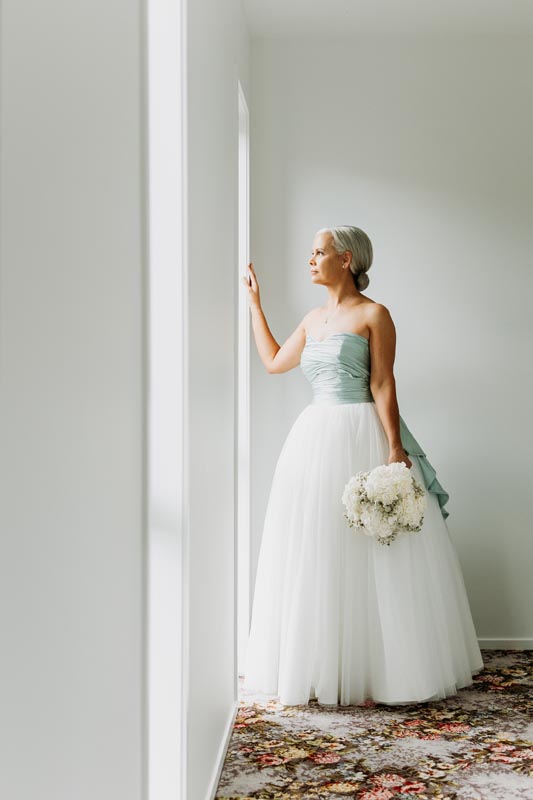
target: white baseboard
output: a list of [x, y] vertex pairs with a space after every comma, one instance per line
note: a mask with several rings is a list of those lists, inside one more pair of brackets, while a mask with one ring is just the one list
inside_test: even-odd
[[533, 649], [533, 639], [524, 638], [510, 639], [482, 638], [478, 638], [478, 642], [480, 649], [484, 649], [489, 650], [493, 649], [510, 650], [529, 650]]
[[231, 708], [223, 735], [220, 743], [218, 756], [215, 762], [215, 769], [206, 796], [206, 800], [214, 800], [220, 779], [226, 755], [233, 730], [235, 720], [239, 706], [238, 699]]

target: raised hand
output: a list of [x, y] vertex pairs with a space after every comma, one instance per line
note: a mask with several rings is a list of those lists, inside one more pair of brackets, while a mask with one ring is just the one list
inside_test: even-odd
[[260, 299], [259, 288], [252, 261], [248, 266], [248, 276], [243, 276], [241, 280], [248, 290], [248, 294], [250, 305], [256, 307], [260, 307]]

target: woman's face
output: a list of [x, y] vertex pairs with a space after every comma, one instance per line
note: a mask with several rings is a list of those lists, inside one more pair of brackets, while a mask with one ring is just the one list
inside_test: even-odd
[[336, 283], [342, 275], [343, 255], [336, 252], [333, 247], [333, 238], [331, 233], [321, 233], [316, 236], [313, 242], [313, 248], [309, 263], [311, 272], [311, 276], [313, 283]]

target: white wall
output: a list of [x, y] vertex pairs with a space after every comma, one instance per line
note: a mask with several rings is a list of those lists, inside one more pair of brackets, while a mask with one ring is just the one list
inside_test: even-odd
[[2, 11], [2, 176], [0, 350], [2, 421], [0, 525], [2, 541], [0, 589], [1, 670], [0, 687], [0, 796], [17, 800], [140, 799], [143, 785], [143, 528], [142, 197], [140, 87], [141, 4], [120, 0], [112, 3], [16, 2], [5, 0]]
[[204, 798], [212, 776], [210, 772], [225, 732], [229, 734], [237, 699], [235, 622], [235, 534], [234, 473], [236, 334], [237, 304], [240, 289], [237, 270], [238, 252], [238, 102], [237, 77], [249, 97], [248, 36], [239, 0], [221, 3], [216, 0], [195, 0], [189, 4], [188, 52], [189, 92], [188, 158], [189, 326], [189, 368], [190, 523], [189, 716], [189, 800]]
[[[14, 800], [92, 798], [119, 800], [146, 797], [144, 696], [145, 460], [142, 431], [146, 421], [146, 167], [143, 134], [143, 82], [144, 2], [18, 3], [5, 0], [2, 23], [2, 223], [0, 289], [0, 362], [2, 387], [0, 629], [3, 633], [0, 672], [0, 795]], [[187, 800], [203, 800], [212, 789], [236, 704], [234, 616], [235, 610], [233, 470], [237, 223], [238, 76], [247, 90], [248, 36], [238, 1], [197, 0], [189, 8], [189, 191], [190, 447], [190, 611]]]
[[[356, 224], [368, 233], [375, 247], [367, 296], [388, 306], [397, 328], [396, 380], [401, 414], [426, 451], [450, 497], [447, 522], [462, 565], [479, 639], [533, 637], [531, 568], [533, 548], [527, 502], [532, 464], [529, 399], [532, 391], [530, 314], [533, 192], [533, 109], [528, 101], [533, 60], [532, 37], [425, 38], [254, 39], [252, 43], [252, 253], [266, 315], [275, 338], [282, 344], [308, 309], [326, 302], [326, 290], [311, 285], [307, 264], [315, 231], [325, 225]], [[312, 396], [300, 369], [281, 375], [267, 375], [254, 347], [252, 399], [254, 570], [268, 494], [279, 449], [293, 421]]]

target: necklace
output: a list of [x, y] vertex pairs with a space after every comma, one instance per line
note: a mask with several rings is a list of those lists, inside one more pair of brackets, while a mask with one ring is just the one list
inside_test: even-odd
[[[331, 316], [333, 317], [338, 311], [341, 304], [339, 304], [336, 309]], [[325, 320], [324, 323], [325, 325], [328, 324], [328, 321], [330, 318], [329, 312], [328, 315]]]

